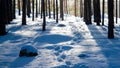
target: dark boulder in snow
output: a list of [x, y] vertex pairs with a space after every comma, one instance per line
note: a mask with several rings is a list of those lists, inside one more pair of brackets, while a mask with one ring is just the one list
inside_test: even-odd
[[58, 24], [58, 27], [65, 27], [67, 25], [63, 24]]
[[20, 51], [19, 56], [20, 57], [24, 56], [29, 57], [37, 56], [38, 55], [37, 50], [37, 49], [32, 46], [23, 46]]

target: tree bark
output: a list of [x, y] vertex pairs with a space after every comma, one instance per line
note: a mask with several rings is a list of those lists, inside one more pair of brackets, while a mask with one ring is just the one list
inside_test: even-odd
[[46, 1], [42, 0], [42, 4], [43, 12], [43, 23], [42, 30], [45, 31], [46, 29], [46, 20], [45, 7], [45, 2]]
[[108, 37], [109, 39], [113, 39], [114, 37], [114, 10], [113, 12], [114, 6], [114, 1], [112, 0], [108, 0]]
[[26, 6], [27, 0], [22, 0], [22, 5], [23, 3], [22, 8], [22, 12], [23, 10], [22, 15], [22, 25], [26, 25]]

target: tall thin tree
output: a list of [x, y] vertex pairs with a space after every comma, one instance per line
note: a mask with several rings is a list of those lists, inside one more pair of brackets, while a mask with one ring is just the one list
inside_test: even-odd
[[55, 0], [53, 0], [53, 17], [55, 20]]
[[101, 15], [100, 11], [101, 13], [100, 8], [100, 0], [93, 0], [94, 12], [94, 22], [96, 22], [99, 27], [101, 20]]
[[64, 13], [63, 8], [64, 10], [63, 5], [63, 0], [60, 0], [60, 17], [63, 21], [64, 19]]
[[32, 0], [27, 0], [27, 14], [28, 18], [30, 18], [31, 8], [31, 2], [30, 1]]
[[17, 5], [18, 3], [18, 15], [21, 15], [21, 4], [20, 0], [18, 0]]
[[58, 0], [56, 0], [56, 23], [58, 23]]
[[49, 11], [48, 9], [49, 13], [49, 18], [51, 18], [51, 7], [50, 0], [48, 0], [48, 5]]
[[114, 10], [113, 12], [114, 8], [114, 1], [112, 0], [108, 0], [108, 37], [109, 39], [113, 39], [114, 37]]
[[32, 0], [32, 21], [34, 21], [34, 0]]
[[0, 0], [0, 36], [2, 36], [7, 34], [6, 29], [6, 23], [7, 21], [6, 22], [7, 16], [7, 6], [8, 8], [7, 4], [6, 6], [7, 2], [6, 0]]
[[101, 0], [103, 1], [102, 4], [102, 25], [104, 25], [104, 18], [105, 6], [105, 0]]
[[26, 25], [26, 5], [27, 7], [26, 3], [27, 5], [27, 0], [22, 0], [22, 25]]
[[16, 19], [16, 0], [13, 0], [12, 3], [13, 4], [12, 7], [13, 12], [12, 10], [13, 14], [12, 12], [13, 17], [12, 15], [13, 19]]
[[45, 0], [42, 0], [42, 4], [43, 12], [43, 23], [42, 30], [45, 31], [46, 29], [46, 20], [45, 7]]
[[38, 18], [38, 0], [36, 0], [36, 18]]

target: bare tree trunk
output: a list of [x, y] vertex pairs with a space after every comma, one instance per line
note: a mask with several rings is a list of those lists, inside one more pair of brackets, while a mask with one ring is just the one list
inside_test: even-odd
[[13, 15], [12, 13], [13, 16], [12, 16], [14, 20], [15, 18], [16, 20], [16, 14], [15, 16], [16, 12], [16, 9], [15, 11], [16, 7], [16, 0], [13, 0], [12, 2], [13, 6], [12, 4], [13, 8], [12, 6], [13, 11]]
[[112, 0], [108, 0], [108, 37], [109, 39], [113, 39], [114, 37], [114, 10], [113, 12], [114, 6], [114, 1]]
[[104, 13], [105, 9], [104, 11], [105, 7], [105, 0], [103, 0], [102, 5], [102, 25], [104, 25]]
[[117, 21], [118, 21], [117, 17], [118, 19], [118, 0], [116, 0], [116, 19], [116, 23], [119, 23]]
[[32, 21], [34, 21], [34, 0], [32, 0]]
[[77, 0], [74, 0], [74, 6], [75, 10], [74, 8], [75, 12], [74, 10], [74, 15], [77, 16], [76, 10], [77, 12], [76, 4], [77, 6], [76, 1]]
[[63, 0], [60, 0], [60, 19], [61, 17], [63, 21], [64, 20], [64, 16], [63, 5]]
[[31, 9], [31, 5], [30, 0], [27, 0], [27, 15], [29, 19], [30, 17]]
[[56, 0], [56, 23], [58, 23], [58, 0]]
[[101, 20], [100, 7], [100, 0], [93, 0], [94, 12], [94, 22], [96, 22], [99, 27]]
[[43, 16], [43, 2], [44, 4], [43, 0], [41, 0], [41, 19]]
[[36, 18], [38, 18], [38, 0], [36, 0]]
[[48, 0], [48, 4], [49, 10], [48, 9], [49, 13], [49, 18], [51, 18], [51, 7], [50, 0]]
[[23, 10], [22, 15], [22, 25], [26, 25], [26, 6], [27, 0], [22, 0], [22, 12]]
[[20, 0], [18, 0], [18, 15], [21, 15], [21, 4]]
[[46, 1], [42, 0], [42, 4], [43, 12], [43, 25], [42, 30], [45, 31], [46, 29], [46, 20], [45, 7], [45, 2]]
[[80, 0], [80, 17], [81, 17], [85, 16], [83, 14], [83, 0]]
[[6, 0], [1, 0], [0, 3], [0, 36], [6, 35], [7, 34], [6, 29], [6, 23], [7, 15], [6, 17], [7, 13], [7, 8], [6, 10], [7, 4], [6, 6], [7, 2]]
[[53, 0], [53, 17], [55, 20], [55, 0]]

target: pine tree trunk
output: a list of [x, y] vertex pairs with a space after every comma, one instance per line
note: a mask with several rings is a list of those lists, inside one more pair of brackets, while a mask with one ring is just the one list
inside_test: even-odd
[[5, 0], [0, 0], [0, 10], [1, 8], [0, 13], [0, 36], [6, 35], [7, 31], [6, 33], [6, 29], [5, 25], [7, 21], [6, 22], [7, 18], [7, 9], [8, 5], [7, 7], [7, 1]]
[[36, 18], [38, 18], [38, 0], [36, 0]]
[[120, 0], [119, 1], [119, 19], [120, 17]]
[[83, 0], [80, 0], [80, 16], [82, 19], [83, 15]]
[[63, 5], [63, 0], [60, 0], [60, 19], [61, 17], [63, 21], [64, 20], [64, 16]]
[[20, 5], [21, 7], [20, 3], [21, 4], [20, 0], [18, 0], [18, 4], [17, 2], [18, 6], [18, 15], [21, 15], [21, 8]]
[[48, 16], [48, 8], [47, 10], [48, 6], [48, 0], [46, 0], [45, 3], [45, 4], [46, 16]]
[[32, 0], [32, 21], [34, 21], [34, 0]]
[[76, 14], [77, 10], [76, 5], [76, 0], [74, 0], [74, 9], [75, 7], [74, 11], [75, 9], [74, 14], [76, 18], [77, 14], [77, 12]]
[[13, 17], [12, 15], [13, 19], [16, 19], [16, 14], [15, 16], [16, 12], [16, 9], [15, 11], [16, 7], [16, 0], [13, 0], [12, 2], [13, 6], [12, 4], [13, 14], [12, 13]]
[[114, 10], [113, 12], [114, 6], [114, 1], [112, 0], [108, 0], [108, 37], [109, 39], [113, 39], [114, 37]]
[[48, 4], [49, 10], [49, 18], [51, 18], [51, 7], [50, 0], [48, 0]]
[[99, 27], [101, 20], [100, 7], [100, 0], [93, 0], [94, 12], [94, 22], [96, 22]]
[[58, 23], [58, 0], [56, 0], [56, 23]]
[[53, 0], [53, 17], [55, 20], [55, 0]]
[[27, 0], [27, 15], [29, 19], [30, 17], [31, 9], [31, 5], [30, 0]]
[[42, 0], [42, 4], [43, 12], [43, 23], [42, 30], [45, 31], [46, 29], [46, 20], [45, 7], [45, 2], [46, 1]]
[[104, 25], [104, 13], [105, 9], [104, 11], [105, 7], [105, 0], [103, 0], [102, 5], [102, 25]]
[[22, 5], [23, 3], [22, 8], [22, 25], [26, 25], [26, 6], [27, 0], [22, 0]]
[[43, 2], [44, 4], [43, 0], [41, 0], [41, 19], [43, 16]]
[[118, 0], [116, 0], [116, 24], [118, 23], [117, 20], [118, 21], [117, 17], [118, 19]]

